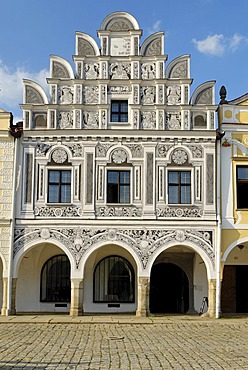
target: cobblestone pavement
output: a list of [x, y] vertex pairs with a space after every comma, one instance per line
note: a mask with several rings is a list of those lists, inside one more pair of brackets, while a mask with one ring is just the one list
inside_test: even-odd
[[11, 319], [0, 319], [0, 369], [90, 369], [131, 370], [166, 369], [248, 369], [248, 318], [215, 320], [194, 318], [189, 319], [185, 317], [173, 318], [168, 317], [162, 318], [140, 320], [132, 318], [121, 319], [101, 318], [94, 320], [90, 318], [84, 321], [59, 318], [55, 319], [41, 316], [27, 318]]

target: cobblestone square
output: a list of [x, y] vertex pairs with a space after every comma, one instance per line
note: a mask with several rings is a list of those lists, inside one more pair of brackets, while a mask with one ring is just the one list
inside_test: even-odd
[[248, 319], [224, 319], [216, 320], [181, 317], [165, 317], [140, 320], [130, 317], [130, 321], [126, 318], [112, 319], [106, 316], [93, 319], [75, 320], [67, 318], [48, 319], [42, 316], [33, 318], [14, 320], [5, 318], [0, 320], [0, 368], [5, 370], [10, 369], [101, 369], [122, 370], [179, 369], [248, 369]]

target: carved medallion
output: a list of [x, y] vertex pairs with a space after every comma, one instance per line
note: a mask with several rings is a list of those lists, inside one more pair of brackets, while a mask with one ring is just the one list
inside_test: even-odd
[[52, 154], [52, 158], [55, 163], [64, 163], [67, 159], [67, 154], [65, 150], [63, 149], [55, 149]]
[[112, 154], [112, 161], [117, 164], [119, 164], [124, 163], [127, 159], [127, 155], [125, 151], [121, 149], [119, 149], [115, 150]]

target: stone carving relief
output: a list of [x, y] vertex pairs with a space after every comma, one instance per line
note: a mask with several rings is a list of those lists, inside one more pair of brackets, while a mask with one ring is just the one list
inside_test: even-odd
[[133, 159], [134, 158], [142, 158], [144, 154], [144, 151], [142, 145], [138, 144], [126, 144], [126, 145], [131, 151]]
[[184, 91], [184, 96], [185, 94], [184, 100], [185, 98], [185, 104], [188, 104], [189, 100], [189, 90], [188, 86], [185, 86]]
[[99, 112], [95, 111], [84, 111], [83, 114], [83, 119], [85, 127], [86, 128], [98, 128], [99, 126]]
[[211, 123], [210, 128], [213, 129], [215, 128], [215, 125], [214, 114], [215, 113], [211, 112], [211, 117], [210, 115]]
[[96, 209], [96, 213], [97, 217], [141, 217], [142, 211], [141, 209], [133, 206], [134, 207], [111, 207], [105, 206], [103, 207], [99, 207]]
[[160, 104], [164, 104], [164, 88], [163, 86], [159, 86], [158, 91], [158, 103]]
[[63, 86], [58, 88], [58, 95], [59, 103], [64, 104], [69, 104], [73, 103], [74, 87], [72, 86]]
[[188, 111], [184, 111], [184, 129], [187, 129], [185, 130], [189, 129], [189, 112]]
[[36, 207], [35, 210], [35, 216], [38, 217], [46, 217], [44, 218], [50, 217], [54, 218], [59, 217], [57, 218], [63, 217], [67, 218], [76, 217], [81, 217], [82, 215], [82, 211], [81, 207], [67, 206], [54, 207], [48, 206], [42, 206], [40, 207]]
[[204, 150], [203, 152], [203, 147], [200, 145], [186, 145], [191, 152], [194, 159], [195, 158], [203, 158]]
[[117, 31], [130, 30], [134, 29], [134, 28], [132, 24], [128, 19], [119, 18], [115, 18], [109, 22], [106, 28], [106, 30], [113, 31]]
[[142, 79], [152, 79], [156, 78], [156, 67], [155, 63], [143, 63], [141, 68], [142, 74]]
[[138, 37], [135, 37], [134, 40], [134, 55], [139, 55], [139, 41]]
[[176, 130], [181, 129], [181, 117], [179, 112], [171, 112], [166, 114], [166, 128], [170, 130]]
[[40, 157], [41, 157], [45, 156], [47, 152], [51, 147], [51, 145], [44, 143], [38, 143], [37, 146], [36, 151], [36, 155]]
[[183, 208], [185, 207], [180, 208], [176, 207], [171, 207], [167, 206], [164, 208], [157, 208], [157, 217], [164, 217], [183, 218], [189, 218], [187, 217], [199, 218], [203, 216], [203, 209], [198, 207], [193, 207]]
[[121, 164], [127, 161], [127, 156], [126, 152], [122, 149], [116, 149], [116, 151], [115, 149], [111, 155], [112, 161], [117, 164]]
[[85, 103], [88, 104], [98, 104], [99, 102], [99, 86], [85, 86], [84, 92], [85, 94]]
[[43, 228], [15, 229], [14, 252], [14, 259], [18, 252], [29, 242], [37, 242], [37, 244], [44, 239], [48, 242], [50, 238], [58, 241], [64, 245], [72, 255], [78, 268], [81, 260], [85, 252], [92, 246], [107, 241], [113, 243], [122, 242], [132, 248], [139, 257], [145, 269], [150, 258], [158, 248], [165, 248], [167, 244], [173, 242], [174, 244], [187, 242], [187, 241], [200, 248], [208, 255], [214, 265], [215, 254], [214, 252], [212, 231], [207, 230], [183, 229], [148, 229], [144, 228], [140, 229], [110, 228], [95, 228], [67, 228]]
[[181, 87], [178, 85], [172, 85], [167, 88], [167, 100], [168, 104], [172, 105], [176, 105], [181, 103]]
[[175, 65], [172, 70], [170, 74], [170, 77], [173, 78], [187, 78], [188, 76], [188, 67], [186, 59], [185, 61], [180, 62]]
[[143, 129], [152, 129], [156, 128], [156, 113], [152, 111], [141, 112], [141, 124]]
[[106, 144], [98, 143], [96, 149], [96, 156], [99, 157], [106, 157], [108, 150], [115, 144]]
[[158, 39], [153, 40], [148, 46], [145, 51], [145, 55], [148, 56], [158, 56], [162, 54], [162, 47], [161, 38], [156, 38]]
[[44, 104], [44, 101], [41, 95], [34, 87], [30, 86], [26, 86], [26, 103], [39, 104]]
[[97, 79], [99, 76], [99, 63], [86, 63], [84, 67], [85, 73], [85, 78], [88, 79]]
[[62, 64], [58, 62], [54, 61], [53, 60], [52, 77], [55, 78], [70, 78], [70, 76], [68, 71], [66, 67]]
[[133, 113], [133, 125], [134, 129], [138, 129], [139, 127], [139, 112], [136, 110], [134, 110]]
[[73, 127], [73, 113], [72, 111], [68, 111], [66, 112], [61, 112], [59, 113], [58, 124], [60, 129], [69, 129]]
[[180, 165], [185, 164], [188, 160], [188, 156], [185, 150], [181, 149], [175, 149], [172, 153], [171, 155], [171, 159], [175, 164]]
[[212, 104], [213, 96], [213, 92], [212, 88], [208, 88], [200, 93], [199, 94], [196, 99], [196, 104], [203, 104], [205, 105]]
[[66, 162], [68, 158], [67, 152], [63, 149], [55, 149], [52, 153], [52, 159], [55, 163], [60, 164]]
[[84, 56], [88, 55], [91, 56], [95, 55], [95, 51], [93, 47], [90, 43], [90, 42], [82, 38], [79, 38], [78, 41], [78, 55]]
[[166, 157], [169, 150], [169, 149], [173, 147], [174, 145], [158, 144], [157, 149], [157, 156], [161, 158], [165, 158]]
[[165, 129], [164, 128], [164, 113], [163, 111], [159, 111], [159, 123], [158, 128], [161, 130]]
[[123, 94], [129, 93], [131, 92], [131, 88], [128, 86], [111, 86], [110, 88], [109, 86], [109, 91], [110, 93]]
[[139, 87], [136, 85], [134, 85], [133, 88], [133, 104], [139, 104]]
[[142, 103], [146, 105], [153, 104], [155, 103], [155, 98], [156, 98], [155, 94], [156, 90], [155, 91], [155, 86], [145, 86], [147, 87], [142, 87], [141, 89]]
[[81, 128], [81, 111], [79, 110], [75, 110], [75, 124], [76, 122], [75, 127], [77, 128]]
[[73, 157], [83, 157], [84, 152], [83, 149], [83, 144], [79, 143], [69, 143], [66, 142], [62, 144], [69, 148], [71, 152]]
[[110, 73], [111, 79], [130, 79], [131, 75], [131, 64], [126, 62], [115, 62], [117, 63], [112, 63], [110, 66]]
[[[139, 77], [139, 66], [138, 62], [133, 62], [133, 77], [134, 79], [138, 79]], [[135, 55], [137, 55], [136, 53]]]

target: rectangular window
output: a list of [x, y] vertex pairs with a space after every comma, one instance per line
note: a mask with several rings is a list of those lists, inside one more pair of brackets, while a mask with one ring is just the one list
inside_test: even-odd
[[109, 170], [107, 173], [107, 203], [130, 203], [130, 171], [121, 171]]
[[189, 171], [168, 171], [168, 203], [171, 204], [190, 204], [191, 202], [191, 172]]
[[248, 167], [244, 166], [237, 166], [237, 208], [241, 209], [248, 208], [248, 199], [247, 195], [248, 191]]
[[49, 170], [48, 173], [48, 203], [71, 203], [71, 171], [69, 170]]
[[113, 100], [111, 103], [111, 122], [128, 122], [128, 102], [124, 100]]

